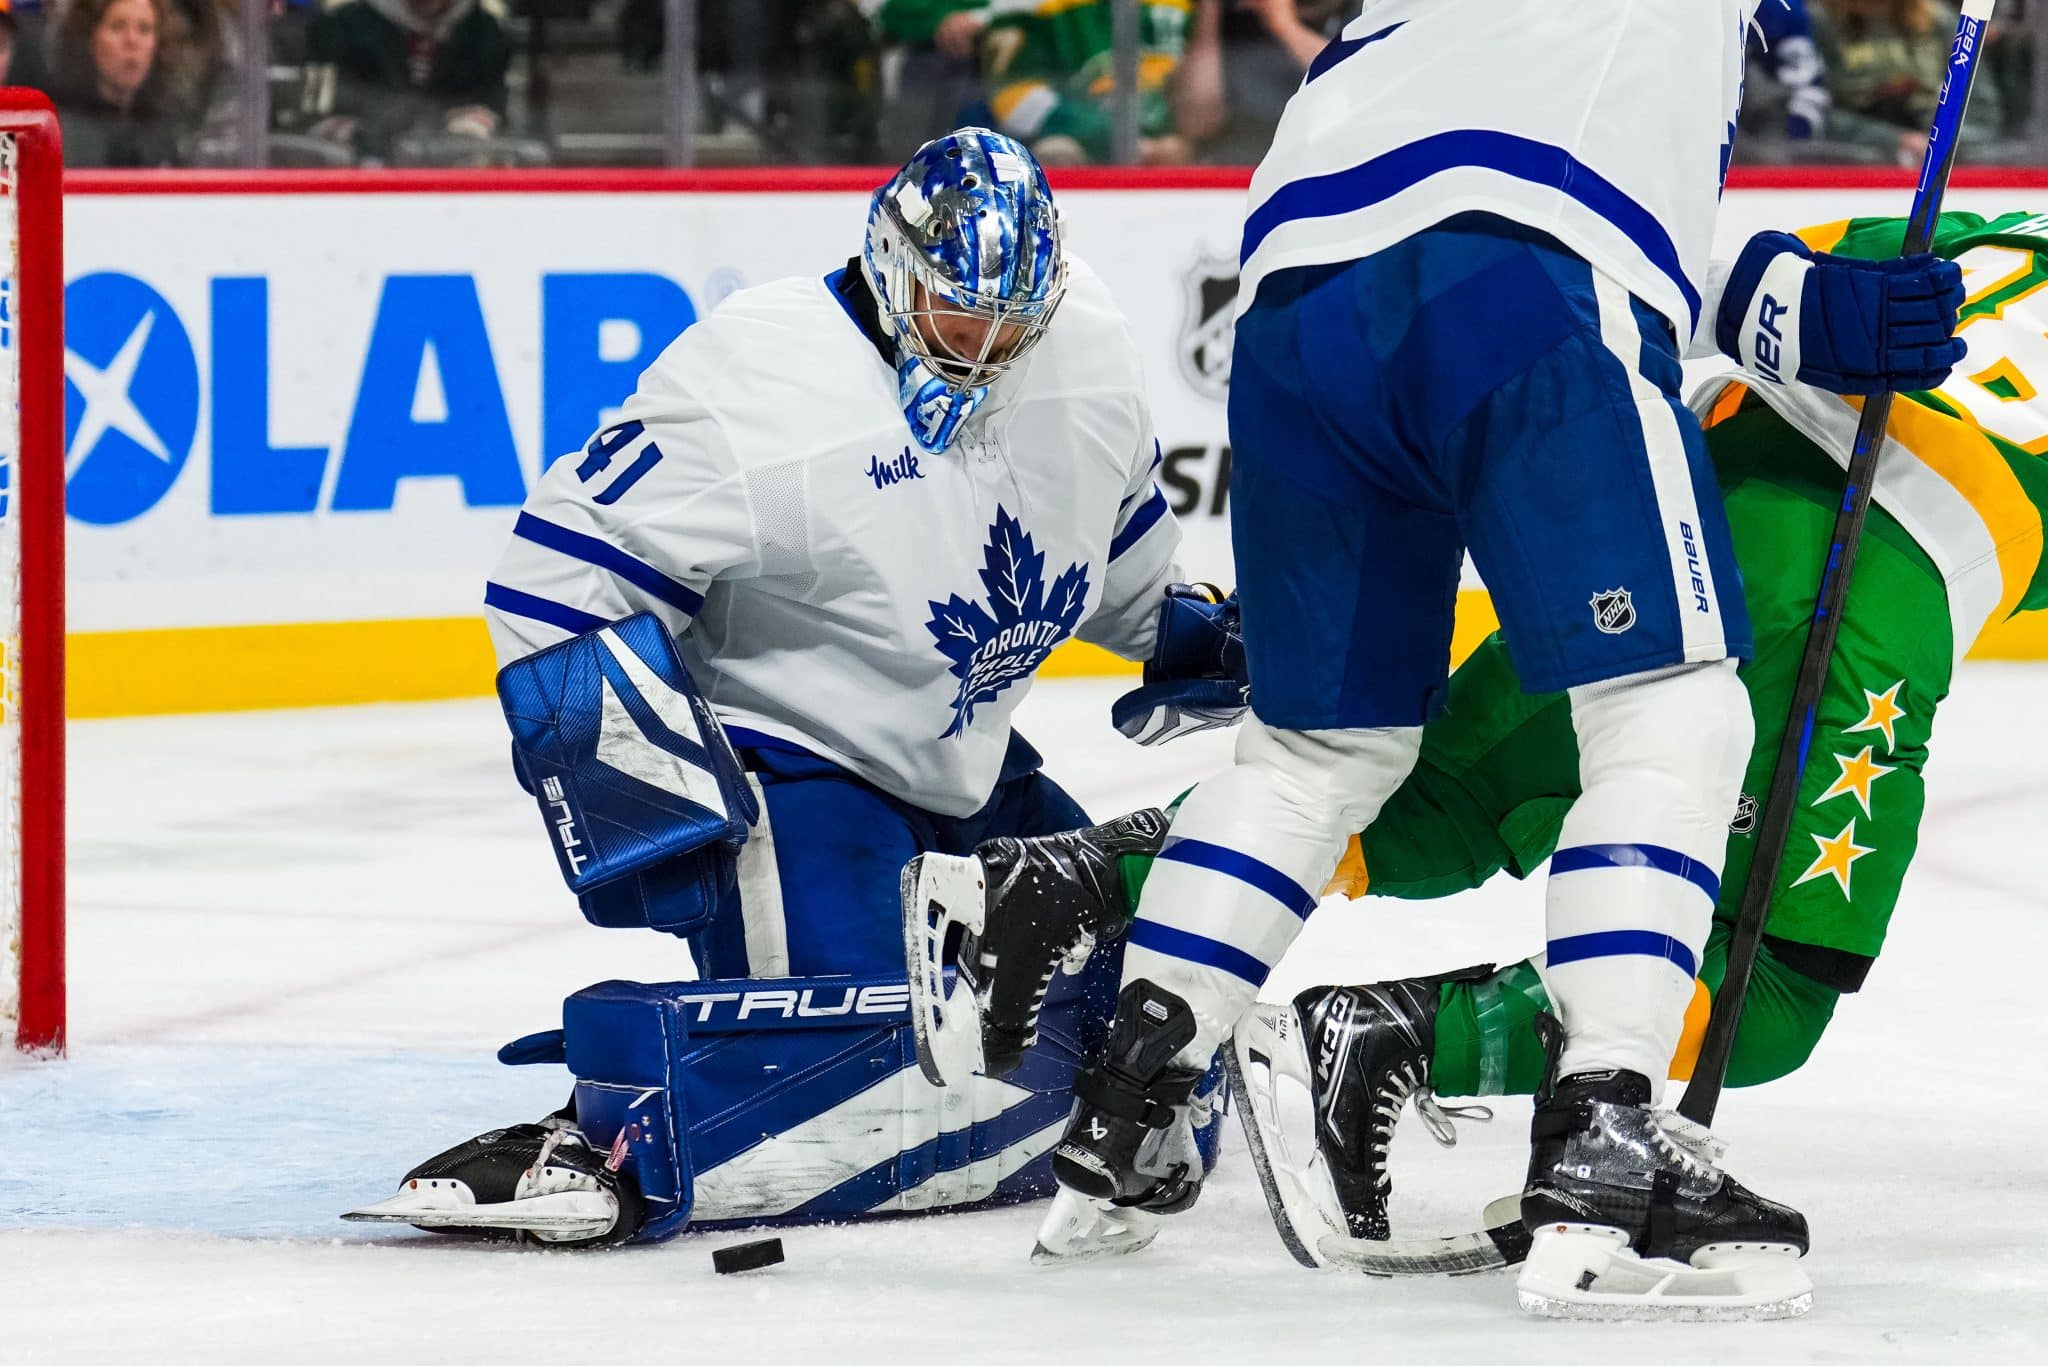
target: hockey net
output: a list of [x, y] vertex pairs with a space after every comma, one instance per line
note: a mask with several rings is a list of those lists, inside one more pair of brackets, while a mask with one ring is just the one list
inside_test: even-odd
[[62, 1049], [65, 1024], [64, 930], [63, 614], [63, 378], [60, 142], [48, 101], [28, 91], [0, 90], [0, 345], [0, 1039], [26, 1049]]

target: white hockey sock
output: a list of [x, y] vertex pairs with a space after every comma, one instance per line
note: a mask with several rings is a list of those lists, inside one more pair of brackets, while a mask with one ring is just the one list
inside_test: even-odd
[[1413, 766], [1420, 744], [1420, 728], [1338, 731], [1280, 731], [1249, 719], [1241, 730], [1234, 767], [1198, 785], [1178, 809], [1162, 852], [1149, 873], [1126, 948], [1122, 980], [1148, 979], [1184, 997], [1196, 1017], [1198, 1036], [1179, 1056], [1189, 1065], [1203, 1065], [1233, 1027], [1312, 910], [1352, 834], [1366, 827]]
[[1571, 690], [1580, 751], [1582, 794], [1565, 819], [1547, 883], [1547, 949], [1542, 973], [1567, 1035], [1559, 1075], [1614, 1068], [1645, 1074], [1658, 1095], [1679, 1038], [1716, 903], [1727, 833], [1753, 737], [1748, 700], [1732, 660], [1663, 670]]

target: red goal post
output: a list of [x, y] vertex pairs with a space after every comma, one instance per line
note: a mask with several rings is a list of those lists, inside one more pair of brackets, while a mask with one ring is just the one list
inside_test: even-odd
[[65, 1035], [64, 902], [64, 372], [61, 139], [48, 98], [35, 91], [0, 88], [0, 341], [0, 1035], [24, 1050], [62, 1050]]

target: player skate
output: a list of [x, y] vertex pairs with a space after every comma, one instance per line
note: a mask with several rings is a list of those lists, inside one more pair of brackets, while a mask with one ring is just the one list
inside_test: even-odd
[[1159, 1218], [1190, 1208], [1198, 1196], [1204, 1167], [1193, 1136], [1198, 1123], [1205, 1123], [1211, 1097], [1195, 1093], [1205, 1076], [1200, 1070], [1176, 1065], [1173, 1058], [1195, 1037], [1195, 1020], [1183, 999], [1142, 979], [1125, 985], [1118, 998], [1116, 1019], [1100, 1060], [1076, 1078], [1075, 1103], [1064, 1137], [1053, 1153], [1053, 1170], [1062, 1187], [1040, 1229], [1033, 1261], [1058, 1262], [1134, 1252], [1153, 1241]]
[[525, 1123], [485, 1132], [419, 1164], [405, 1175], [399, 1195], [341, 1216], [348, 1221], [408, 1223], [428, 1231], [531, 1239], [557, 1246], [581, 1247], [625, 1241], [641, 1226], [646, 1206], [632, 1177], [590, 1147], [570, 1117], [559, 1112], [538, 1123]]
[[[935, 1086], [960, 1085], [976, 1073], [998, 1078], [1013, 1072], [1036, 1037], [1040, 1011], [1055, 970], [1080, 971], [1098, 941], [1121, 934], [1129, 918], [1129, 902], [1119, 882], [1118, 858], [1124, 854], [1157, 854], [1167, 824], [1163, 812], [1147, 808], [1098, 826], [1031, 839], [1001, 838], [984, 842], [968, 857], [929, 853], [910, 860], [902, 874], [905, 952], [918, 1059], [924, 1074]], [[949, 991], [944, 978], [949, 940], [955, 942], [956, 981]]]
[[1559, 1030], [1552, 1016], [1539, 1018], [1552, 1054], [1552, 1073], [1533, 1115], [1531, 1161], [1521, 1211], [1533, 1243], [1517, 1283], [1521, 1308], [1533, 1314], [1557, 1318], [1663, 1320], [1768, 1319], [1798, 1316], [1811, 1308], [1812, 1286], [1798, 1260], [1808, 1250], [1807, 1222], [1797, 1211], [1755, 1195], [1718, 1168], [1722, 1148], [1704, 1128], [1650, 1107], [1651, 1082], [1634, 1071], [1600, 1071], [1555, 1078]]
[[[1487, 975], [1491, 965], [1462, 972], [1365, 986], [1311, 988], [1285, 1004], [1260, 1003], [1241, 1021], [1225, 1058], [1252, 1157], [1282, 1242], [1304, 1266], [1348, 1265], [1383, 1272], [1389, 1259], [1441, 1253], [1440, 1240], [1426, 1240], [1412, 1249], [1390, 1245], [1388, 1149], [1403, 1110], [1410, 1100], [1432, 1137], [1445, 1147], [1456, 1145], [1455, 1118], [1491, 1119], [1490, 1108], [1440, 1106], [1429, 1084], [1439, 990], [1444, 982]], [[1478, 1265], [1453, 1264], [1431, 1269], [1474, 1270], [1501, 1263], [1498, 1257]]]

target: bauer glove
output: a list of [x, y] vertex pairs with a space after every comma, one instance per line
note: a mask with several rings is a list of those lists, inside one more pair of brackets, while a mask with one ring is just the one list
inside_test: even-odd
[[1816, 253], [1791, 234], [1771, 231], [1751, 237], [1730, 271], [1716, 318], [1715, 345], [1761, 380], [1782, 385], [1797, 382], [1838, 394], [1919, 391], [1940, 386], [1963, 355], [1964, 343], [1953, 335], [1964, 294], [1959, 266], [1928, 254], [1874, 261]]

